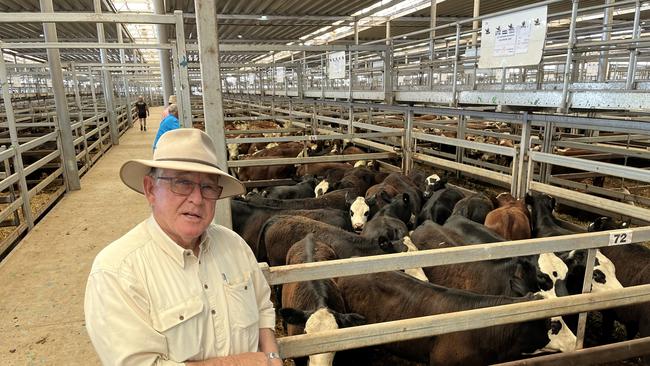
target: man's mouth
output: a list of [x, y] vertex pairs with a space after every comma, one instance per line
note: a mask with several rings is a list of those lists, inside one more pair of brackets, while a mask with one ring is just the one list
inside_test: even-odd
[[190, 212], [187, 212], [183, 213], [183, 215], [188, 218], [195, 219], [200, 219], [201, 217], [200, 215], [195, 213]]

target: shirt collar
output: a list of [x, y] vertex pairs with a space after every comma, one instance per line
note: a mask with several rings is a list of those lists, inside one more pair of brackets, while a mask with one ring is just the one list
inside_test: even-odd
[[[154, 243], [159, 247], [177, 263], [180, 267], [185, 268], [185, 260], [192, 255], [192, 251], [188, 249], [183, 248], [174, 241], [164, 232], [155, 219], [152, 214], [147, 221], [147, 226], [148, 228]], [[203, 252], [210, 246], [205, 244], [205, 243], [209, 242], [207, 233], [205, 233], [201, 236], [200, 247]]]

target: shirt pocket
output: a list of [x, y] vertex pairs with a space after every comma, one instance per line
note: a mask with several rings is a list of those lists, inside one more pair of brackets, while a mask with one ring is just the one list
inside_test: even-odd
[[232, 325], [237, 328], [247, 328], [257, 324], [259, 321], [259, 313], [257, 301], [250, 272], [246, 272], [240, 281], [233, 283], [226, 283], [224, 287], [225, 289], [231, 321]]
[[158, 312], [153, 318], [153, 325], [155, 329], [166, 337], [169, 355], [169, 359], [176, 362], [183, 362], [197, 355], [200, 351], [203, 327], [201, 323], [202, 321], [199, 315], [203, 312], [204, 304], [200, 296], [195, 296], [169, 308]]

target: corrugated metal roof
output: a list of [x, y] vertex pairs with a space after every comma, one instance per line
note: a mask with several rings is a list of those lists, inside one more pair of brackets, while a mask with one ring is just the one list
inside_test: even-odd
[[[287, 16], [301, 17], [310, 16], [346, 17], [375, 3], [380, 0], [251, 0], [247, 1], [235, 0], [223, 0], [217, 2], [217, 13], [226, 15]], [[332, 19], [299, 18], [295, 19], [264, 20], [256, 19], [218, 19], [219, 39], [225, 43], [286, 43], [299, 40], [300, 37], [332, 24]], [[94, 24], [75, 23], [58, 25], [59, 40], [64, 41], [96, 41], [96, 28]], [[11, 41], [18, 39], [38, 39], [43, 30], [41, 24], [3, 24], [0, 28], [0, 40]], [[165, 0], [166, 10], [169, 14], [176, 10], [181, 10], [188, 15], [185, 20], [185, 36], [192, 42], [196, 42], [196, 30], [195, 19], [191, 16], [194, 12], [194, 0]], [[438, 16], [449, 18], [467, 18], [472, 16], [474, 0], [446, 0], [438, 5]], [[407, 17], [423, 17], [424, 21], [397, 20], [392, 22], [391, 31], [393, 36], [428, 28], [429, 9], [425, 8]], [[480, 14], [488, 14], [539, 2], [535, 0], [513, 0], [487, 1], [483, 0]], [[39, 0], [0, 0], [0, 11], [5, 12], [28, 11], [39, 11]], [[55, 11], [93, 11], [93, 0], [88, 0], [54, 0]], [[98, 60], [98, 50], [62, 50], [62, 58], [66, 60], [89, 59]], [[385, 24], [360, 32], [360, 41], [365, 42], [385, 38]], [[260, 54], [250, 53], [236, 55], [223, 53], [224, 62], [246, 62]], [[571, 1], [566, 0], [549, 6], [549, 14], [571, 10]], [[105, 29], [107, 41], [112, 42], [116, 41], [115, 26], [107, 25]], [[580, 8], [604, 4], [605, 0], [580, 0]], [[44, 54], [44, 50], [30, 50], [25, 53]], [[333, 43], [352, 42], [351, 36]], [[103, 6], [103, 11], [113, 11], [112, 7]], [[619, 18], [624, 19], [633, 17], [633, 13]], [[169, 33], [173, 38], [175, 33], [172, 26]]]

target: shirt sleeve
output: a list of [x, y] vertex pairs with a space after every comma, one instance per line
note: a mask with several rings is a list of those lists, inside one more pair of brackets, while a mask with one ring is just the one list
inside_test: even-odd
[[168, 360], [166, 356], [167, 352], [166, 338], [152, 328], [148, 308], [148, 302], [144, 294], [143, 289], [127, 276], [112, 270], [100, 269], [91, 271], [86, 289], [84, 306], [86, 326], [89, 335], [97, 353], [104, 365], [126, 366], [131, 365], [153, 365], [168, 366], [185, 364]]
[[240, 238], [242, 244], [246, 249], [248, 260], [252, 269], [251, 274], [255, 289], [259, 312], [259, 328], [266, 328], [275, 329], [275, 310], [271, 301], [271, 290], [269, 285], [259, 266], [255, 257], [249, 247], [244, 240]]

